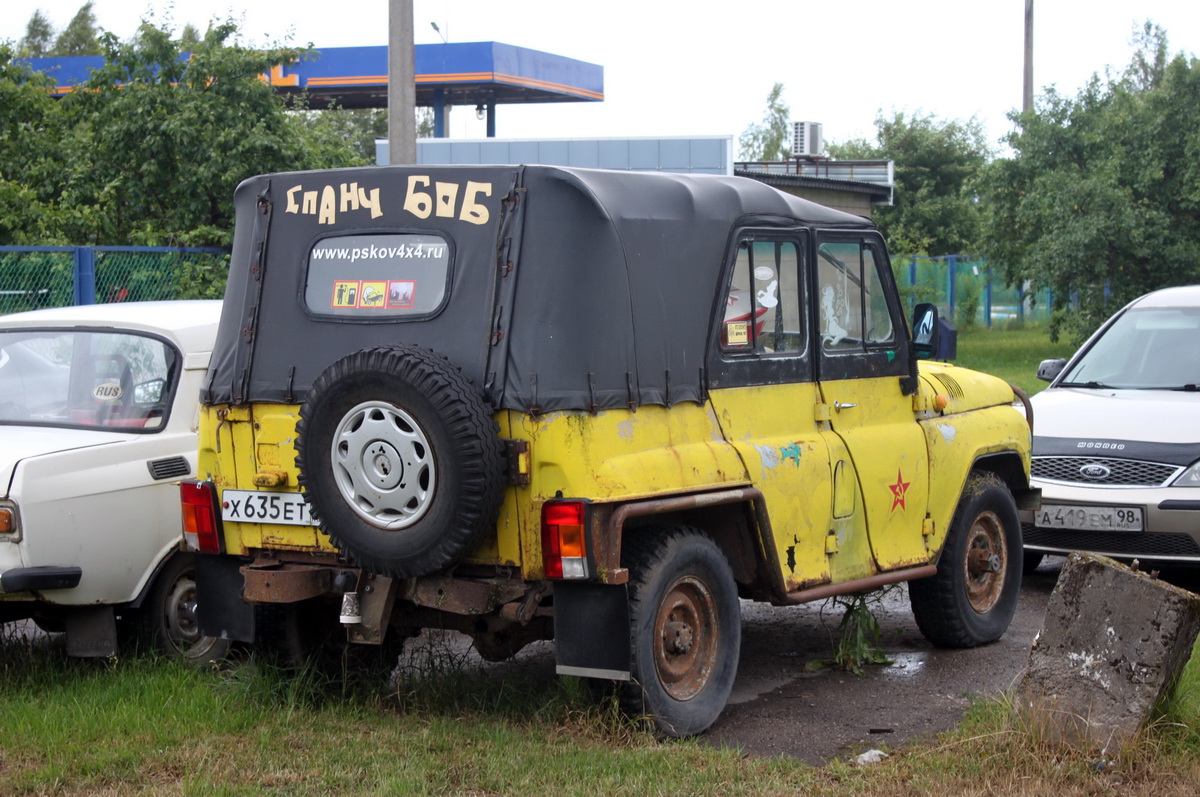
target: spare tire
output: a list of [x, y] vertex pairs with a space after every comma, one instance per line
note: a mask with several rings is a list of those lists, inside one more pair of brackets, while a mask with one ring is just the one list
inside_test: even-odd
[[505, 487], [504, 456], [497, 425], [479, 390], [445, 357], [415, 345], [399, 344], [363, 350], [337, 360], [316, 379], [302, 404], [297, 429], [297, 463], [300, 484], [316, 522], [345, 556], [373, 573], [402, 578], [424, 575], [459, 561], [476, 548], [494, 525]]

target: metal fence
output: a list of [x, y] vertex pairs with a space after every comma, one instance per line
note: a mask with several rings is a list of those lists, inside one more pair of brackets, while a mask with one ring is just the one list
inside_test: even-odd
[[[145, 247], [34, 247], [0, 246], [0, 313], [79, 304], [185, 298], [222, 298], [228, 271], [229, 255], [226, 250], [209, 248]], [[993, 274], [986, 258], [958, 255], [935, 257], [902, 255], [891, 258], [897, 281], [910, 307], [918, 302], [934, 302], [948, 318], [961, 326], [1018, 320], [1047, 321], [1051, 298], [1047, 290], [1031, 298]]]
[[996, 322], [1021, 321], [1043, 322], [1048, 320], [1052, 297], [1048, 289], [1029, 295], [1018, 286], [1008, 286], [1000, 276], [993, 274], [987, 258], [967, 255], [951, 255], [936, 257], [905, 255], [892, 257], [893, 269], [902, 293], [911, 305], [920, 302], [936, 303], [943, 313], [962, 328], [980, 324], [990, 327]]
[[49, 246], [36, 247], [0, 246], [0, 313], [81, 304], [169, 299], [222, 298], [228, 271], [229, 255], [226, 250], [211, 248], [155, 247], [83, 247]]

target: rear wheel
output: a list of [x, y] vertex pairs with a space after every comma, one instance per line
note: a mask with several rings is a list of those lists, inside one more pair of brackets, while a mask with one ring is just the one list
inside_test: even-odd
[[1000, 478], [989, 472], [975, 472], [969, 477], [951, 526], [934, 577], [909, 582], [910, 601], [918, 626], [927, 639], [941, 647], [964, 648], [989, 643], [999, 639], [1007, 629], [1015, 612], [1021, 583], [1023, 557], [1020, 526], [1015, 502], [1010, 491]]
[[734, 579], [727, 561], [715, 543], [700, 531], [689, 527], [661, 527], [641, 530], [626, 537], [622, 563], [630, 570], [631, 670], [633, 680], [621, 687], [621, 706], [633, 716], [649, 718], [663, 736], [684, 737], [704, 732], [716, 719], [726, 704], [734, 682], [740, 650], [740, 608]]
[[203, 666], [222, 661], [228, 654], [232, 645], [231, 640], [200, 635], [196, 615], [197, 601], [192, 560], [184, 554], [171, 557], [158, 575], [150, 592], [138, 615], [141, 634], [150, 643], [170, 656], [192, 665]]

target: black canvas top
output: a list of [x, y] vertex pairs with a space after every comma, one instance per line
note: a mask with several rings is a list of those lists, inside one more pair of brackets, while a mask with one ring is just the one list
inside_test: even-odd
[[745, 226], [874, 229], [870, 221], [803, 200], [747, 178], [574, 169], [545, 166], [396, 166], [265, 175], [246, 180], [235, 193], [237, 224], [223, 316], [202, 399], [205, 403], [297, 402], [330, 363], [359, 349], [395, 342], [416, 343], [445, 355], [481, 387], [495, 407], [534, 412], [598, 409], [703, 400], [705, 359], [735, 229]]

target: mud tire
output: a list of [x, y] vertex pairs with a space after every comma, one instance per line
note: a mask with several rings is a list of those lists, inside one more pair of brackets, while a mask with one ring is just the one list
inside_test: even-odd
[[991, 472], [974, 472], [969, 476], [953, 520], [934, 576], [910, 582], [908, 586], [911, 606], [918, 626], [925, 637], [938, 647], [968, 648], [996, 641], [1005, 633], [1015, 612], [1022, 579], [1023, 559], [1021, 529], [1014, 499], [1006, 484]]
[[496, 423], [477, 388], [447, 359], [423, 347], [402, 344], [362, 350], [337, 360], [317, 378], [301, 406], [297, 434], [299, 480], [316, 521], [345, 556], [372, 572], [398, 578], [422, 576], [459, 561], [476, 548], [494, 524], [505, 487], [504, 456]]
[[632, 717], [648, 719], [661, 736], [684, 737], [698, 734], [710, 727], [725, 707], [735, 679], [740, 652], [740, 605], [732, 572], [724, 555], [713, 541], [697, 529], [681, 526], [665, 526], [638, 530], [625, 536], [622, 562], [630, 570], [629, 601], [631, 628], [631, 681], [618, 686], [621, 708]]

